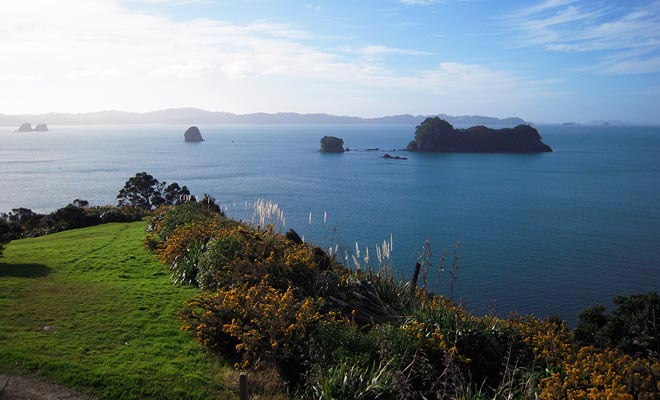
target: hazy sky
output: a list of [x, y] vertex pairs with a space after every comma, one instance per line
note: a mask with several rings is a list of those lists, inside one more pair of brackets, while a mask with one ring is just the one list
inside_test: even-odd
[[660, 1], [496, 0], [418, 0], [286, 1], [252, 0], [4, 0], [0, 12], [0, 113], [80, 112], [105, 110], [148, 111], [172, 107], [193, 107], [238, 113], [292, 111], [368, 116], [396, 114], [476, 114], [554, 122], [608, 119], [660, 122]]

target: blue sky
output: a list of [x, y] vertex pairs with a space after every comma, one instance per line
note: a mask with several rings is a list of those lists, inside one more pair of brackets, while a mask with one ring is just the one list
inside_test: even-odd
[[473, 0], [281, 1], [259, 0], [22, 0], [4, 4], [0, 19], [0, 90], [0, 113], [97, 111], [107, 109], [142, 111], [185, 106], [238, 113], [292, 111], [365, 116], [400, 114], [478, 114], [502, 117], [519, 116], [529, 120], [553, 122], [611, 119], [660, 123], [660, 1], [588, 1], [566, 0], [517, 1]]

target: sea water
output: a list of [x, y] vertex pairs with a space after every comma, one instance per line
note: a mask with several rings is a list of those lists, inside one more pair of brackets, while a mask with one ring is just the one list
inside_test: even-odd
[[[556, 314], [572, 323], [580, 310], [595, 303], [610, 304], [613, 295], [640, 293], [660, 288], [660, 127], [622, 127], [538, 126], [539, 132], [555, 152], [539, 154], [415, 154], [402, 151], [415, 134], [413, 125], [200, 125], [205, 143], [184, 143], [182, 134], [188, 126], [172, 125], [146, 126], [106, 126], [52, 127], [50, 132], [15, 133], [11, 128], [0, 128], [0, 175], [2, 179], [1, 213], [20, 206], [47, 213], [80, 197], [96, 205], [113, 203], [125, 180], [143, 170], [161, 180], [186, 185], [196, 195], [210, 194], [226, 207], [227, 215], [250, 220], [252, 203], [260, 198], [274, 201], [285, 211], [286, 229], [293, 228], [307, 240], [325, 247], [338, 245], [341, 253], [354, 254], [356, 241], [363, 260], [369, 246], [372, 264], [377, 264], [375, 245], [393, 237], [392, 265], [400, 278], [409, 280], [427, 237], [432, 252], [426, 286], [449, 296], [454, 250], [459, 256], [453, 295], [477, 315], [493, 309], [501, 315], [515, 310], [540, 316]], [[321, 136], [338, 135], [352, 151], [342, 154], [323, 154], [318, 151]], [[384, 152], [409, 158], [405, 160], [382, 159]], [[447, 253], [442, 274], [438, 272], [442, 253]]]

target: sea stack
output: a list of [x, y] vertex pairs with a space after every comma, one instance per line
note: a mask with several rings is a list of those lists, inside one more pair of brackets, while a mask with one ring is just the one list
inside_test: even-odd
[[343, 139], [332, 136], [325, 136], [320, 140], [321, 144], [320, 151], [328, 153], [342, 153], [345, 151], [343, 147]]
[[44, 123], [40, 124], [37, 124], [35, 128], [34, 127], [34, 131], [44, 132], [49, 131], [49, 130], [46, 124]]
[[18, 132], [31, 132], [33, 131], [32, 127], [30, 123], [22, 123], [18, 129]]
[[185, 131], [184, 136], [185, 142], [200, 142], [204, 141], [204, 140], [199, 130], [196, 126], [192, 126]]

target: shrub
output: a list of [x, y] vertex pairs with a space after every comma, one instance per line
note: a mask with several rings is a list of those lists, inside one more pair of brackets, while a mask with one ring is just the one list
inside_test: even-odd
[[168, 264], [173, 272], [172, 279], [175, 283], [187, 284], [198, 286], [197, 276], [204, 246], [219, 229], [214, 223], [204, 224], [195, 222], [188, 224], [176, 227], [172, 233], [161, 245], [156, 251], [160, 259], [164, 264]]
[[87, 211], [96, 214], [102, 223], [121, 222], [132, 222], [139, 221], [143, 218], [144, 214], [138, 210], [128, 207], [120, 207], [104, 206], [102, 207], [94, 207]]
[[[188, 301], [182, 317], [184, 330], [194, 335], [200, 344], [212, 351], [234, 359], [239, 367], [277, 372], [293, 392], [303, 398], [385, 398], [408, 399], [479, 398], [658, 398], [660, 367], [652, 349], [657, 295], [616, 299], [619, 308], [607, 316], [601, 307], [584, 312], [574, 338], [564, 322], [552, 317], [544, 319], [514, 314], [505, 319], [494, 316], [475, 317], [451, 300], [398, 280], [389, 268], [348, 270], [319, 248], [303, 243], [294, 231], [282, 236], [272, 225], [262, 228], [231, 221], [198, 203], [187, 203], [180, 206], [161, 208], [150, 225], [150, 242], [163, 262], [173, 267], [173, 281], [201, 286], [204, 292]], [[609, 347], [645, 343], [646, 358], [640, 359]], [[583, 337], [600, 338], [599, 348], [579, 346]], [[623, 320], [631, 332], [620, 329]], [[619, 342], [607, 341], [616, 336]]]
[[219, 225], [225, 224], [230, 225], [237, 225], [238, 223], [223, 218], [224, 214], [195, 201], [191, 201], [175, 206], [163, 206], [154, 211], [153, 217], [147, 229], [152, 240], [157, 241], [165, 241], [173, 231], [178, 227], [195, 222], [199, 224], [205, 224], [213, 222]]
[[130, 222], [142, 219], [142, 214], [133, 209], [125, 207], [119, 208], [110, 206], [96, 207], [87, 207], [88, 202], [76, 198], [72, 203], [49, 214], [44, 215], [36, 213], [29, 209], [23, 208], [14, 209], [8, 214], [0, 214], [0, 241], [5, 241], [26, 237], [34, 237], [74, 229], [97, 225], [109, 222]]
[[514, 343], [519, 351], [518, 355], [526, 365], [537, 366], [543, 369], [551, 369], [555, 366], [560, 364], [568, 355], [572, 353], [574, 348], [571, 334], [568, 330], [565, 322], [557, 320], [553, 318], [547, 318], [543, 320], [530, 316], [521, 316], [514, 314], [505, 322]]
[[275, 365], [280, 373], [287, 381], [297, 383], [304, 370], [304, 362], [307, 351], [306, 345], [311, 333], [321, 320], [337, 319], [337, 314], [320, 312], [324, 304], [324, 299], [308, 297], [297, 299], [292, 288], [281, 291], [263, 284], [252, 286], [246, 285], [239, 288], [219, 289], [213, 294], [205, 294], [194, 298], [187, 302], [189, 309], [184, 315], [185, 324], [183, 330], [194, 332], [199, 342], [216, 349], [221, 344], [236, 343], [235, 350], [241, 360], [240, 365], [258, 367], [263, 363]]
[[0, 258], [2, 255], [4, 250], [4, 246], [6, 242], [8, 242], [10, 237], [11, 227], [8, 222], [4, 219], [0, 217]]
[[371, 400], [387, 398], [396, 398], [392, 383], [393, 379], [391, 368], [387, 363], [377, 365], [373, 364], [367, 366], [342, 362], [329, 368], [318, 374], [318, 379], [312, 382], [305, 397], [319, 400], [324, 399], [349, 400], [358, 399]]
[[613, 349], [599, 351], [592, 347], [583, 347], [576, 353], [569, 354], [566, 358], [560, 361], [560, 371], [554, 372], [540, 383], [541, 392], [539, 398], [546, 399], [656, 399], [660, 390], [660, 363], [656, 360], [638, 360]]
[[581, 312], [578, 317], [578, 321], [575, 331], [576, 340], [582, 345], [591, 345], [602, 349], [607, 348], [616, 348], [627, 354], [643, 357], [660, 357], [660, 298], [656, 291], [645, 294], [626, 296], [616, 296], [614, 300], [615, 308], [609, 315], [605, 313], [605, 308], [601, 305], [590, 307]]
[[178, 256], [172, 264], [171, 268], [173, 271], [171, 277], [174, 284], [184, 284], [196, 286], [199, 286], [199, 266], [203, 251], [204, 246], [202, 240], [196, 240], [191, 243], [188, 243], [185, 254]]

